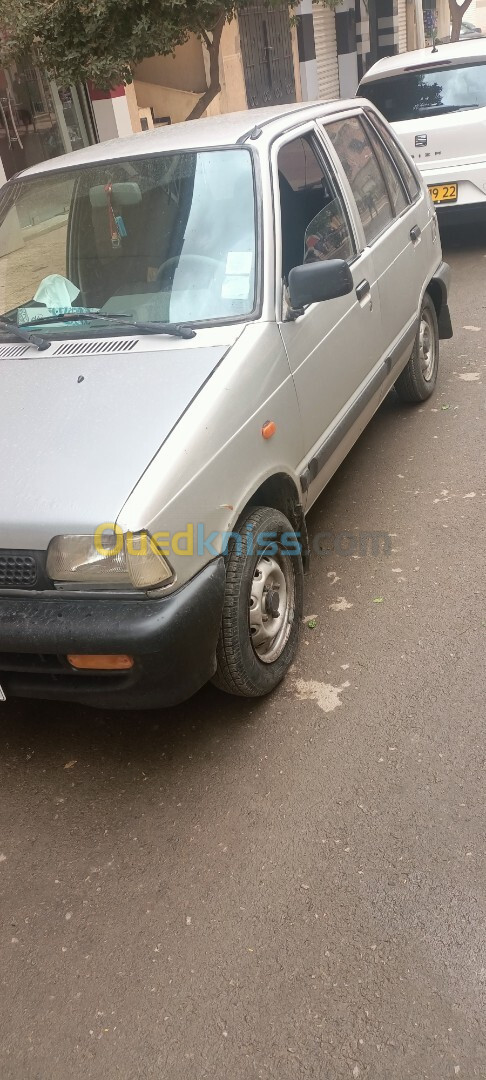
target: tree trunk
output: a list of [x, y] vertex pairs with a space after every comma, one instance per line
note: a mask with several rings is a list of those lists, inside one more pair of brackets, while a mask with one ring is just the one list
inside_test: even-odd
[[462, 20], [465, 13], [473, 0], [463, 0], [463, 4], [458, 4], [456, 0], [449, 0], [449, 6], [451, 22], [451, 41], [455, 42], [459, 40]]
[[209, 105], [221, 90], [219, 64], [220, 66], [220, 46], [222, 33], [226, 18], [225, 12], [222, 12], [217, 21], [211, 33], [211, 37], [207, 33], [203, 31], [202, 36], [204, 43], [209, 55], [209, 82], [206, 90], [199, 99], [190, 114], [186, 119], [189, 120], [200, 118], [206, 110]]

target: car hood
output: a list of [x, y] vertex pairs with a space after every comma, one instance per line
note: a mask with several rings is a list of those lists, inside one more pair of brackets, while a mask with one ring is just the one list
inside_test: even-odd
[[114, 355], [99, 352], [101, 340], [53, 343], [49, 352], [38, 352], [28, 347], [24, 355], [13, 358], [4, 354], [22, 351], [22, 346], [0, 346], [0, 392], [3, 413], [0, 431], [1, 476], [0, 485], [0, 548], [45, 549], [53, 535], [61, 533], [90, 533], [102, 522], [115, 521], [129, 494], [182, 415], [242, 330], [242, 326], [217, 328], [211, 339], [208, 331], [201, 331], [190, 343], [182, 340], [145, 338], [135, 343], [126, 338], [117, 343], [124, 350]]

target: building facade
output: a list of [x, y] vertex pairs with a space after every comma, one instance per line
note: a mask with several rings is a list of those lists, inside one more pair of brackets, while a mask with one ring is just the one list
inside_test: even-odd
[[20, 170], [44, 160], [82, 147], [97, 139], [97, 133], [86, 88], [73, 86], [62, 88], [50, 79], [36, 66], [27, 59], [22, 63], [17, 63], [8, 68], [0, 68], [0, 178], [9, 178]]
[[[343, 0], [333, 9], [312, 0], [302, 0], [296, 9], [269, 9], [256, 1], [225, 27], [221, 41], [220, 64], [221, 92], [208, 108], [208, 114], [296, 101], [354, 96], [362, 74], [381, 57], [418, 47], [416, 0]], [[142, 127], [185, 120], [206, 87], [206, 54], [202, 43], [194, 37], [171, 56], [148, 58], [135, 68], [133, 88], [135, 99], [131, 113], [135, 129], [137, 122], [136, 111]], [[430, 2], [447, 4], [447, 0], [425, 0]]]
[[[302, 0], [297, 8], [268, 8], [257, 0], [223, 28], [220, 53], [220, 92], [207, 109], [208, 115], [304, 100], [343, 98], [354, 95], [362, 74], [379, 58], [416, 47], [421, 41], [416, 19], [422, 0], [340, 0], [334, 9], [312, 0]], [[192, 36], [173, 56], [150, 56], [135, 68], [133, 84], [102, 92], [91, 86], [60, 87], [29, 61], [0, 70], [0, 179], [11, 176], [23, 168], [95, 142], [126, 135], [157, 125], [185, 121], [207, 86], [207, 53], [201, 41]], [[448, 22], [448, 0], [423, 0], [431, 8], [424, 20], [447, 34]]]

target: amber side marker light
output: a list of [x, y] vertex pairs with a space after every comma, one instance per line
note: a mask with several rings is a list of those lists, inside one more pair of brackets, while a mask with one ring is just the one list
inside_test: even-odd
[[133, 657], [123, 654], [67, 654], [67, 658], [71, 666], [79, 670], [126, 670], [132, 668], [134, 663]]
[[268, 421], [263, 424], [261, 431], [262, 435], [264, 439], [269, 439], [273, 436], [276, 431], [276, 423], [273, 421]]

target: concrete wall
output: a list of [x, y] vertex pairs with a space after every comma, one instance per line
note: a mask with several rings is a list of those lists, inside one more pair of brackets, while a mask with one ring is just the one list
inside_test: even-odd
[[[449, 36], [450, 30], [450, 13], [448, 0], [437, 0], [437, 4], [436, 8], [437, 12], [437, 36], [440, 38]], [[474, 22], [476, 13], [471, 13], [472, 4], [464, 16], [467, 21]]]
[[177, 48], [174, 55], [166, 56], [157, 55], [147, 58], [134, 68], [134, 80], [160, 85], [187, 92], [202, 93], [205, 88], [205, 73], [201, 42], [195, 37], [191, 37], [186, 44]]
[[[242, 61], [238, 23], [237, 19], [233, 19], [230, 23], [226, 23], [222, 31], [220, 54], [220, 72], [221, 92], [208, 109], [208, 115], [244, 110], [247, 108], [247, 103], [245, 83]], [[207, 68], [208, 65], [207, 51], [203, 49], [203, 59]]]
[[[170, 116], [172, 123], [184, 121], [190, 113], [199, 97], [206, 88], [206, 71], [208, 67], [208, 52], [197, 38], [191, 37], [187, 43], [177, 49], [172, 57], [156, 56], [146, 59], [134, 69], [134, 87], [138, 107], [153, 107], [155, 116]], [[224, 27], [221, 40], [220, 57], [220, 72], [221, 92], [209, 106], [205, 116], [247, 109], [245, 83], [241, 55], [238, 22], [234, 19]]]
[[142, 131], [138, 107], [138, 103], [135, 88], [133, 83], [125, 86], [125, 93], [132, 129], [134, 133]]
[[169, 116], [172, 123], [182, 122], [187, 118], [199, 98], [200, 94], [192, 94], [156, 83], [144, 82], [137, 80], [134, 85], [138, 106], [142, 108], [153, 108], [155, 117], [162, 117]]

